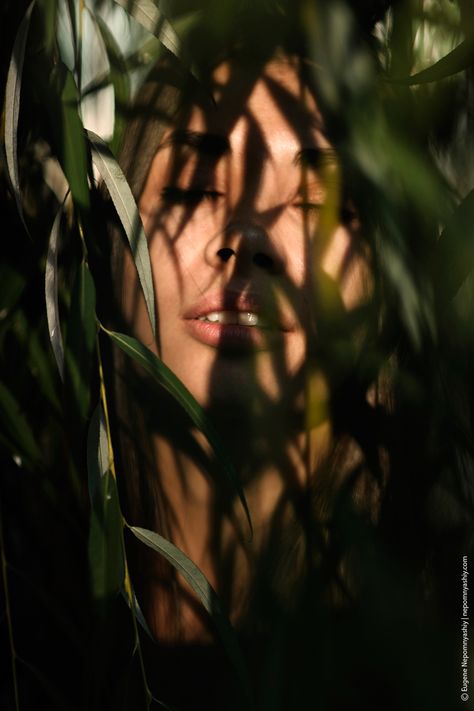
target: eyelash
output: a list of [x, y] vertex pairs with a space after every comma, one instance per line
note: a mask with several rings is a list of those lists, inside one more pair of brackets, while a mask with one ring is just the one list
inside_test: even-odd
[[[172, 186], [168, 186], [162, 190], [161, 195], [164, 201], [169, 204], [175, 205], [179, 204], [196, 205], [205, 201], [209, 201], [213, 202], [223, 195], [220, 191], [197, 188], [193, 188], [185, 189]], [[322, 203], [300, 202], [293, 205], [308, 213], [318, 213], [323, 206]], [[355, 211], [343, 206], [340, 211], [341, 220], [343, 224], [348, 224], [356, 218]]]
[[297, 202], [299, 203], [294, 203], [294, 206], [299, 208], [305, 212], [316, 213], [323, 207], [323, 205], [319, 203], [303, 202]]
[[[340, 217], [342, 225], [350, 225], [353, 221], [357, 219], [357, 215], [356, 211], [345, 206], [340, 209]], [[321, 203], [310, 203], [300, 202], [293, 205], [300, 208], [305, 212], [314, 213], [318, 213], [324, 205]]]
[[196, 188], [182, 189], [184, 188], [173, 187], [169, 186], [164, 188], [161, 192], [162, 199], [167, 203], [175, 205], [180, 204], [195, 205], [207, 200], [214, 202], [218, 198], [223, 195], [219, 191]]

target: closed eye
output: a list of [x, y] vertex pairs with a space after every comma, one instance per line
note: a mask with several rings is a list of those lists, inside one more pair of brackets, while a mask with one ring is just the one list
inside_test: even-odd
[[300, 209], [305, 212], [312, 213], [318, 212], [323, 206], [323, 203], [318, 203], [303, 201], [299, 201], [301, 202], [294, 203], [294, 206]]
[[[346, 206], [342, 206], [340, 210], [340, 216], [341, 224], [348, 226], [353, 227], [358, 220], [358, 216], [356, 211], [350, 207]], [[314, 214], [320, 211], [324, 207], [324, 203], [320, 202], [316, 203], [302, 201], [294, 204], [294, 206], [299, 208], [306, 213]]]
[[214, 201], [223, 195], [223, 193], [211, 189], [195, 188], [180, 188], [173, 186], [166, 186], [161, 192], [161, 196], [164, 202], [172, 205], [177, 204], [196, 205], [206, 200]]

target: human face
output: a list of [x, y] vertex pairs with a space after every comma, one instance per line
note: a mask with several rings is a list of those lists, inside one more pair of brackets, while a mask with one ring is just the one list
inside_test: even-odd
[[[255, 74], [234, 63], [223, 63], [213, 75], [215, 103], [203, 101], [192, 105], [178, 124], [166, 132], [152, 164], [138, 204], [148, 239], [157, 303], [159, 337], [156, 351], [204, 407], [262, 401], [274, 405], [286, 399], [286, 407], [301, 408], [302, 372], [314, 323], [311, 305], [315, 280], [320, 269], [337, 281], [343, 301], [349, 306], [358, 299], [360, 278], [357, 259], [352, 257], [353, 239], [349, 227], [336, 220], [322, 228], [321, 213], [338, 192], [339, 166], [324, 132], [322, 119], [313, 95], [301, 83], [296, 61], [275, 58]], [[138, 337], [148, 344], [152, 341], [143, 308], [133, 314], [131, 296], [127, 308]]]

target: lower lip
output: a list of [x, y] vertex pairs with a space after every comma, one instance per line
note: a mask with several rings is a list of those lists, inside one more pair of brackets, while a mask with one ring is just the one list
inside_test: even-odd
[[279, 340], [281, 340], [284, 334], [283, 331], [270, 329], [262, 329], [255, 326], [251, 327], [237, 324], [224, 324], [205, 321], [198, 319], [187, 319], [186, 324], [192, 336], [201, 342], [207, 345], [224, 350], [239, 351], [244, 351], [267, 350], [276, 345]]

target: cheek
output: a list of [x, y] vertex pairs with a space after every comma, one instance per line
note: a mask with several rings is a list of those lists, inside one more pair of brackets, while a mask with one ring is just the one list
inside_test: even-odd
[[276, 250], [282, 257], [284, 265], [284, 275], [291, 287], [298, 290], [304, 291], [308, 280], [308, 261], [311, 250], [311, 240], [310, 235], [314, 228], [306, 229], [302, 219], [298, 214], [293, 214], [290, 210], [286, 210], [280, 218], [270, 227], [270, 234]]
[[370, 293], [370, 272], [367, 258], [362, 255], [361, 251], [356, 250], [354, 244], [355, 237], [346, 227], [340, 226], [335, 231], [322, 255], [321, 264], [321, 269], [338, 284], [341, 297], [346, 309], [350, 310], [360, 304]]
[[197, 265], [203, 261], [203, 253], [206, 233], [213, 226], [201, 220], [192, 219], [183, 225], [177, 217], [163, 219], [154, 229], [149, 239], [149, 249], [156, 296], [159, 308], [165, 306], [175, 312], [190, 289], [197, 276]]

